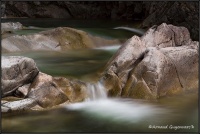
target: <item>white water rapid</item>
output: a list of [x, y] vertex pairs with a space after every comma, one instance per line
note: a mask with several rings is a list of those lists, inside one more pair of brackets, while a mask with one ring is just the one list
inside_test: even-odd
[[160, 118], [160, 116], [166, 114], [167, 110], [165, 109], [160, 108], [154, 105], [145, 103], [142, 101], [130, 99], [116, 98], [108, 98], [107, 95], [106, 90], [103, 85], [99, 82], [95, 84], [88, 84], [88, 93], [90, 97], [84, 102], [67, 105], [66, 108], [69, 110], [77, 111], [81, 111], [87, 114], [88, 117], [92, 117], [109, 120], [116, 121], [132, 123], [142, 122], [143, 121], [148, 122], [146, 121], [150, 118]]

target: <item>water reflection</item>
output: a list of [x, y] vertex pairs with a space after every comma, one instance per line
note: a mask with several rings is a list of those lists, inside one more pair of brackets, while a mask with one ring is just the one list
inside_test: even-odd
[[86, 78], [86, 76], [95, 74], [102, 68], [103, 68], [112, 55], [114, 54], [116, 50], [111, 51], [113, 50], [92, 49], [82, 49], [80, 50], [73, 50], [57, 52], [53, 51], [53, 52], [48, 51], [44, 52], [45, 51], [26, 52], [6, 53], [1, 55], [7, 56], [11, 55], [12, 56], [25, 56], [34, 59], [40, 71], [48, 74], [54, 76], [74, 77], [78, 78], [82, 78], [82, 77]]

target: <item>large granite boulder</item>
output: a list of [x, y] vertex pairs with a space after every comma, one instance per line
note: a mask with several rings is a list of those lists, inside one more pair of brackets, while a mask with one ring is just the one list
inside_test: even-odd
[[2, 59], [1, 64], [2, 62], [1, 70], [2, 74], [1, 81], [2, 85], [1, 87], [2, 93], [1, 95], [2, 97], [7, 96], [13, 94], [13, 92], [21, 86], [22, 86], [25, 84], [31, 83], [39, 72], [39, 71], [35, 63], [32, 59], [26, 57], [14, 56], [2, 56]]
[[198, 53], [199, 43], [190, 39], [190, 35], [187, 29], [183, 27], [177, 27], [172, 25], [168, 25], [164, 23], [159, 26], [154, 26], [151, 28], [141, 37], [134, 36], [125, 43], [111, 59], [108, 63], [105, 71], [101, 80], [104, 84], [107, 89], [110, 96], [119, 96], [136, 98], [153, 99], [158, 98], [162, 96], [178, 94], [188, 91], [197, 90], [198, 88]]

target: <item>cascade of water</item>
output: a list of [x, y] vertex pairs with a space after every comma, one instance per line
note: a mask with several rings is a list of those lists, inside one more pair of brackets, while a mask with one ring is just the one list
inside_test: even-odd
[[[96, 82], [98, 83], [91, 84], [87, 84], [87, 89], [89, 98], [84, 102], [82, 102], [71, 104], [65, 106], [68, 110], [79, 111], [81, 111], [88, 115], [87, 116], [87, 117], [93, 119], [93, 117], [107, 120], [116, 122], [116, 121], [132, 123], [144, 122], [148, 122], [146, 120], [154, 119], [159, 120], [161, 116], [162, 117], [167, 117], [166, 115], [169, 111], [166, 109], [154, 106], [154, 105], [147, 104], [143, 103], [145, 102], [135, 101], [131, 99], [118, 98], [112, 99], [114, 98], [108, 98], [107, 95], [106, 89], [101, 82]], [[166, 119], [162, 118], [161, 119], [165, 120]]]
[[99, 82], [92, 84], [87, 84], [87, 89], [89, 97], [87, 100], [88, 101], [94, 100], [103, 99], [107, 98], [107, 95], [105, 87]]

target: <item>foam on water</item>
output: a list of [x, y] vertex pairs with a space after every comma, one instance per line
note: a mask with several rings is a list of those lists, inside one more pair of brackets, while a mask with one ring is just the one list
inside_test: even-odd
[[107, 119], [115, 121], [125, 121], [131, 123], [135, 123], [143, 121], [148, 119], [149, 118], [153, 118], [155, 119], [161, 117], [158, 115], [163, 115], [167, 113], [168, 112], [164, 109], [154, 106], [155, 105], [146, 104], [138, 102], [134, 102], [133, 100], [119, 99], [99, 99], [99, 100], [73, 104], [69, 105], [66, 106], [67, 109], [75, 111], [81, 111], [86, 113], [90, 116], [94, 116], [99, 117], [102, 119]]
[[106, 90], [103, 85], [99, 82], [95, 84], [89, 84], [87, 85], [88, 89], [88, 93], [90, 97], [89, 97], [87, 101], [68, 105], [65, 106], [68, 110], [79, 111], [83, 112], [90, 115], [89, 116], [101, 117], [99, 118], [104, 119], [109, 119], [115, 121], [124, 121], [128, 122], [133, 123], [139, 122], [143, 120], [146, 120], [147, 118], [158, 117], [158, 115], [162, 115], [166, 113], [167, 112], [166, 110], [151, 104], [146, 104], [137, 100], [129, 99], [118, 98], [112, 99], [107, 97]]

